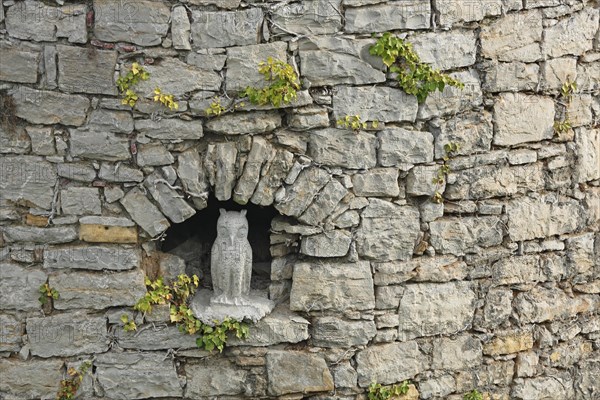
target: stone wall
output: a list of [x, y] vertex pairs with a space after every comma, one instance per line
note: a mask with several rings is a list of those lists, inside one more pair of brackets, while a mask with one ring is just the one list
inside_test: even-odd
[[[599, 399], [600, 366], [600, 36], [598, 2], [583, 0], [290, 0], [84, 1], [73, 3], [5, 0], [0, 8], [0, 94], [5, 105], [0, 133], [0, 245], [0, 398], [11, 399], [53, 399], [66, 369], [94, 356], [92, 373], [84, 378], [80, 398], [127, 399], [168, 398], [319, 398], [363, 399], [370, 381], [388, 384], [411, 380], [410, 399], [459, 399], [475, 387], [492, 399]], [[197, 349], [193, 337], [180, 334], [160, 308], [137, 333], [124, 333], [119, 318], [145, 293], [144, 272], [153, 271], [168, 276], [183, 268], [177, 257], [161, 253], [159, 236], [204, 208], [210, 192], [219, 199], [274, 207], [280, 215], [273, 220], [270, 296], [280, 302], [276, 312], [251, 327], [248, 341], [231, 340], [222, 355]], [[368, 54], [373, 34], [387, 31], [405, 35], [424, 60], [464, 81], [465, 89], [447, 88], [421, 103], [404, 93], [384, 71], [382, 61]], [[248, 85], [264, 85], [256, 65], [270, 56], [288, 61], [298, 70], [304, 86], [294, 104], [280, 108], [247, 106], [221, 117], [207, 118], [204, 111], [215, 96], [233, 95]], [[137, 88], [142, 96], [134, 109], [121, 105], [115, 81], [136, 60], [152, 75]], [[557, 135], [552, 123], [561, 116], [560, 86], [569, 78], [578, 84], [569, 113], [573, 129]], [[447, 143], [459, 143], [440, 205], [430, 200]], [[380, 122], [378, 129], [355, 132], [335, 128], [335, 120], [348, 114]], [[156, 85], [179, 102], [178, 112], [166, 111], [148, 99]], [[41, 314], [38, 289], [47, 281], [61, 296]]]

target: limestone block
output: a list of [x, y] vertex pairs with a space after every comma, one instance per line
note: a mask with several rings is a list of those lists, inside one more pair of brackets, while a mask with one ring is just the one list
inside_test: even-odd
[[64, 214], [71, 215], [85, 215], [89, 214], [100, 215], [102, 210], [99, 195], [99, 189], [95, 188], [75, 187], [71, 187], [66, 189], [61, 190], [60, 194], [61, 204], [61, 208]]
[[342, 24], [341, 0], [308, 0], [300, 3], [285, 4], [277, 8], [273, 14], [274, 31], [283, 34], [291, 32], [302, 35], [319, 35], [332, 34], [341, 30]]
[[483, 102], [482, 97], [481, 84], [478, 72], [473, 69], [467, 71], [457, 72], [448, 74], [453, 78], [463, 83], [465, 88], [459, 88], [447, 85], [442, 92], [437, 91], [430, 94], [425, 101], [419, 106], [418, 119], [429, 119], [433, 117], [439, 117], [444, 115], [453, 114], [477, 107]]
[[337, 205], [348, 192], [344, 186], [337, 179], [331, 179], [313, 202], [298, 219], [301, 222], [311, 225], [318, 225], [332, 213]]
[[482, 344], [478, 339], [470, 335], [461, 335], [454, 338], [443, 338], [435, 339], [433, 343], [433, 361], [432, 368], [436, 369], [449, 370], [453, 371], [457, 370], [470, 369], [481, 365], [483, 361], [482, 350]]
[[263, 20], [263, 12], [261, 8], [255, 7], [234, 11], [220, 11], [216, 12], [208, 11], [192, 11], [192, 18], [193, 20], [191, 28], [194, 47], [205, 48], [211, 48], [237, 46], [251, 45], [259, 43], [259, 35]]
[[59, 269], [78, 269], [101, 270], [114, 270], [119, 271], [132, 269], [138, 267], [140, 263], [140, 252], [133, 248], [121, 246], [99, 245], [97, 246], [91, 245], [89, 246], [73, 246], [61, 248], [49, 248], [44, 251], [44, 268]]
[[102, 163], [100, 169], [98, 173], [99, 178], [109, 182], [140, 182], [144, 180], [144, 175], [142, 171], [138, 169], [131, 167], [121, 163], [114, 164], [106, 163]]
[[539, 79], [539, 64], [518, 62], [492, 62], [486, 66], [486, 78], [481, 85], [485, 91], [495, 92], [512, 91], [534, 91], [537, 87]]
[[154, 166], [169, 165], [174, 162], [174, 158], [170, 152], [166, 148], [166, 147], [159, 143], [151, 143], [149, 144], [142, 144], [138, 145], [137, 152], [137, 164], [142, 167], [147, 166]]
[[56, 396], [57, 388], [57, 384], [63, 377], [62, 367], [64, 362], [60, 359], [24, 361], [14, 358], [0, 358], [0, 370], [2, 370], [2, 379], [0, 379], [0, 391], [10, 399], [17, 399], [52, 398]]
[[[200, 90], [216, 91], [220, 89], [221, 83], [221, 78], [216, 72], [212, 71], [203, 70], [191, 65], [185, 63], [175, 58], [165, 58], [161, 62], [154, 65], [144, 65], [144, 69], [150, 74], [150, 78], [145, 81], [140, 81], [136, 86], [136, 92], [148, 98], [153, 97], [153, 92], [156, 87], [160, 88], [163, 93], [173, 95], [178, 98], [189, 92]], [[164, 4], [154, 2], [151, 4]], [[125, 73], [123, 67], [121, 74]]]
[[39, 287], [46, 283], [47, 277], [45, 273], [39, 270], [35, 270], [30, 268], [23, 268], [17, 264], [9, 263], [4, 261], [0, 263], [0, 275], [2, 278], [0, 281], [0, 307], [4, 310], [11, 310], [32, 311], [39, 310], [40, 305], [37, 299], [39, 296]]
[[495, 356], [521, 352], [522, 351], [533, 349], [534, 341], [532, 332], [528, 331], [523, 331], [525, 332], [507, 333], [498, 335], [484, 345], [483, 350], [484, 354]]
[[21, 83], [37, 83], [39, 65], [41, 57], [41, 53], [38, 51], [32, 51], [22, 50], [16, 47], [11, 47], [3, 45], [0, 48], [2, 55], [0, 59], [0, 80]]
[[263, 112], [241, 113], [228, 114], [215, 118], [211, 119], [206, 123], [205, 128], [208, 131], [225, 135], [258, 134], [272, 131], [281, 126], [282, 122], [281, 115], [277, 112], [271, 112], [265, 111]]
[[578, 161], [575, 166], [578, 182], [583, 182], [600, 179], [600, 129], [590, 129], [582, 127], [576, 130], [575, 139], [577, 157]]
[[292, 351], [278, 350], [272, 350], [267, 353], [266, 357], [268, 381], [268, 389], [270, 394], [278, 396], [293, 393], [300, 393], [307, 394], [313, 392], [324, 392], [334, 390], [333, 378], [322, 356], [315, 354], [311, 354]]
[[[440, 14], [439, 21], [443, 27], [449, 27], [459, 22], [469, 22], [480, 21], [489, 16], [499, 16], [502, 12], [503, 0], [488, 0], [484, 1], [460, 0], [436, 0], [435, 7]], [[519, 4], [518, 8], [522, 7], [519, 0]]]
[[352, 181], [354, 193], [358, 196], [362, 196], [367, 197], [371, 196], [376, 197], [396, 197], [400, 195], [400, 190], [398, 184], [398, 170], [394, 168], [375, 168], [367, 171], [368, 172], [356, 174], [352, 176]]
[[507, 93], [501, 95], [496, 101], [494, 107], [494, 121], [495, 127], [494, 144], [504, 146], [508, 146], [523, 143], [539, 141], [552, 138], [553, 134], [554, 112], [554, 103], [550, 98], [538, 96], [531, 96], [523, 94], [518, 94]]
[[394, 30], [419, 29], [427, 29], [430, 27], [431, 9], [430, 3], [418, 0], [409, 0], [398, 3], [392, 3], [356, 8], [347, 8], [345, 15], [345, 24], [344, 31], [352, 33], [363, 33], [382, 32]]
[[568, 18], [563, 19], [553, 26], [546, 28], [544, 33], [543, 50], [545, 56], [555, 58], [565, 55], [573, 55], [578, 56], [593, 49], [593, 43], [595, 35], [598, 30], [599, 18], [599, 9], [591, 7], [585, 7], [582, 11], [573, 14]]
[[6, 226], [4, 229], [4, 240], [9, 243], [22, 243], [26, 242], [44, 244], [54, 244], [67, 243], [77, 239], [77, 231], [73, 226], [53, 227], [46, 228], [23, 226]]
[[227, 75], [226, 80], [227, 86], [227, 90], [236, 93], [245, 89], [249, 86], [259, 88], [268, 86], [268, 82], [265, 81], [264, 76], [258, 72], [258, 64], [263, 61], [267, 61], [267, 57], [287, 62], [287, 44], [283, 42], [275, 42], [273, 43], [261, 44], [237, 47], [232, 47], [227, 49]]
[[441, 32], [418, 34], [410, 37], [409, 41], [413, 44], [414, 51], [418, 54], [422, 62], [428, 63], [437, 69], [444, 70], [469, 66], [475, 64], [477, 52], [476, 45], [476, 38], [474, 32], [449, 31], [447, 32]]
[[320, 168], [310, 167], [302, 171], [293, 185], [286, 188], [284, 197], [274, 206], [281, 214], [292, 216], [299, 216], [306, 210], [316, 195], [327, 183], [330, 179], [330, 175], [324, 170]]
[[542, 16], [540, 10], [532, 10], [522, 13], [511, 13], [483, 27], [480, 35], [482, 54], [485, 58], [489, 58], [507, 62], [519, 61], [524, 62], [534, 62], [540, 60], [542, 56], [540, 45], [543, 30], [542, 23]]
[[143, 183], [159, 206], [160, 210], [174, 223], [180, 223], [186, 220], [195, 214], [196, 212], [178, 192], [170, 187], [164, 181], [160, 174], [155, 171]]
[[350, 247], [351, 240], [351, 236], [349, 232], [338, 230], [334, 230], [311, 236], [302, 237], [300, 252], [308, 256], [328, 258], [335, 257], [342, 257], [346, 255]]
[[318, 317], [313, 320], [312, 335], [312, 341], [313, 345], [321, 347], [337, 347], [348, 348], [354, 346], [364, 346], [375, 336], [376, 332], [375, 323], [372, 321], [346, 321], [336, 317]]
[[120, 202], [130, 215], [133, 220], [149, 234], [152, 236], [158, 235], [166, 230], [170, 225], [167, 220], [154, 204], [150, 202], [148, 198], [139, 189], [135, 188], [127, 193], [120, 201]]
[[430, 223], [431, 241], [432, 246], [439, 252], [443, 254], [451, 254], [459, 256], [468, 253], [478, 252], [482, 248], [498, 245], [502, 242], [502, 235], [501, 222], [499, 218], [490, 216], [477, 218], [473, 217], [449, 218], [439, 219]]
[[[427, 356], [420, 352], [418, 345], [414, 340], [401, 343], [398, 342], [369, 347], [359, 352], [356, 357], [359, 386], [366, 388], [371, 382], [375, 382], [385, 385], [400, 382], [404, 380], [412, 378], [429, 367], [429, 362]], [[397, 361], [402, 359], [402, 363]]]
[[51, 164], [40, 157], [30, 156], [3, 156], [0, 160], [0, 173], [2, 178], [0, 181], [0, 199], [7, 201], [11, 201], [28, 206], [36, 206], [45, 209], [50, 209], [53, 198], [54, 187], [57, 177], [55, 167]]
[[185, 7], [179, 6], [181, 7], [174, 7], [171, 12], [171, 32], [174, 48], [180, 50], [191, 50], [190, 37], [191, 25]]
[[363, 87], [341, 86], [334, 93], [333, 99], [334, 109], [334, 118], [341, 119], [348, 115], [359, 115], [363, 121], [396, 122], [413, 122], [417, 115], [418, 106], [416, 97], [408, 95], [400, 89], [384, 87], [375, 87], [369, 86]]
[[376, 148], [375, 150], [376, 139], [373, 134], [366, 132], [360, 132], [357, 134], [349, 130], [329, 128], [324, 130], [312, 131], [309, 137], [308, 150], [309, 156], [316, 162], [329, 166], [337, 166], [352, 169], [366, 169], [374, 167], [376, 163]]
[[424, 163], [433, 161], [433, 136], [430, 132], [412, 131], [402, 128], [388, 128], [378, 133], [379, 145], [379, 149], [378, 160], [380, 165], [388, 167], [391, 166], [398, 166], [404, 164]]
[[197, 120], [187, 121], [176, 119], [162, 119], [158, 121], [142, 119], [135, 119], [135, 129], [139, 132], [151, 138], [161, 140], [200, 139], [203, 135], [203, 131], [202, 122]]
[[110, 50], [99, 50], [92, 48], [86, 48], [70, 46], [56, 45], [58, 57], [58, 85], [61, 91], [69, 93], [86, 93], [116, 95], [118, 90], [113, 80], [117, 57], [117, 52]]
[[71, 126], [80, 126], [84, 124], [87, 111], [90, 105], [89, 99], [79, 95], [71, 95], [48, 91], [40, 91], [23, 86], [9, 92], [15, 102], [16, 108], [16, 116], [34, 124], [59, 124]]

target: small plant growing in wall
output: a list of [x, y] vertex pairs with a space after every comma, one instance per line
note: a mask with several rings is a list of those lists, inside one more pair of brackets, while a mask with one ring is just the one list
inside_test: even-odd
[[289, 64], [280, 60], [268, 57], [267, 61], [260, 62], [258, 66], [258, 72], [264, 76], [265, 81], [269, 83], [269, 87], [261, 88], [248, 87], [238, 95], [240, 97], [232, 100], [229, 105], [224, 106], [219, 98], [214, 100], [205, 111], [207, 116], [220, 116], [222, 113], [236, 109], [245, 105], [243, 101], [245, 99], [252, 104], [262, 106], [270, 104], [274, 107], [278, 107], [284, 104], [289, 104], [297, 99], [297, 92], [300, 88], [300, 84], [299, 79], [293, 67]]
[[381, 57], [384, 63], [389, 69], [390, 72], [397, 74], [397, 79], [401, 88], [408, 94], [415, 95], [420, 103], [424, 102], [429, 94], [437, 90], [443, 91], [446, 85], [452, 86], [460, 88], [464, 88], [464, 84], [432, 67], [428, 64], [423, 62], [413, 49], [412, 44], [389, 33], [385, 33], [370, 49], [370, 54]]
[[443, 203], [443, 199], [442, 195], [440, 191], [442, 186], [446, 181], [446, 177], [451, 171], [450, 167], [448, 163], [450, 160], [460, 148], [460, 145], [457, 143], [451, 142], [444, 145], [444, 149], [445, 153], [443, 157], [443, 163], [438, 170], [436, 175], [433, 179], [432, 183], [436, 184], [436, 188], [432, 200], [437, 203]]
[[73, 368], [69, 368], [67, 372], [67, 379], [61, 380], [59, 390], [56, 397], [56, 400], [70, 400], [74, 399], [86, 373], [93, 364], [89, 360], [82, 363], [78, 369]]
[[[336, 122], [338, 127], [344, 128], [346, 129], [350, 129], [357, 133], [362, 129], [368, 129], [369, 125], [369, 122], [363, 121], [359, 115], [355, 115], [351, 116], [347, 114], [345, 117], [337, 120]], [[371, 128], [376, 129], [379, 127], [379, 122], [375, 120], [370, 123]]]
[[51, 304], [52, 301], [55, 300], [59, 299], [59, 292], [55, 289], [50, 287], [49, 283], [45, 283], [39, 287], [39, 290], [40, 296], [38, 299], [42, 306], [44, 306], [47, 304]]
[[561, 87], [559, 98], [559, 103], [562, 107], [561, 112], [561, 118], [554, 122], [554, 129], [555, 133], [559, 135], [568, 132], [572, 128], [572, 124], [569, 117], [568, 109], [571, 104], [573, 95], [577, 90], [577, 86], [576, 82], [571, 81], [568, 77]]
[[[189, 299], [194, 293], [199, 284], [199, 279], [195, 274], [191, 277], [182, 273], [169, 286], [161, 276], [154, 281], [146, 277], [145, 282], [147, 289], [147, 293], [135, 303], [134, 309], [144, 314], [151, 312], [154, 305], [164, 304], [170, 307], [170, 321], [176, 324], [181, 332], [192, 335], [198, 334], [196, 341], [197, 346], [210, 351], [217, 349], [222, 352], [226, 344], [228, 333], [234, 333], [239, 339], [246, 339], [249, 333], [249, 327], [244, 323], [233, 319], [227, 318], [222, 321], [216, 321], [214, 326], [203, 323], [195, 317], [189, 306]], [[124, 331], [137, 331], [137, 324], [126, 315], [122, 315], [120, 320], [124, 323]]]
[[476, 389], [475, 389], [470, 392], [466, 393], [463, 398], [465, 400], [483, 400], [483, 395]]
[[[147, 81], [151, 75], [142, 66], [135, 62], [133, 62], [130, 71], [124, 76], [119, 77], [117, 80], [117, 85], [122, 97], [122, 104], [134, 107], [139, 99], [139, 95], [133, 88], [141, 81]], [[173, 100], [173, 95], [163, 94], [160, 88], [155, 88], [153, 95], [153, 101], [159, 103], [173, 111], [178, 109], [178, 103]]]
[[369, 385], [368, 392], [368, 400], [387, 400], [392, 397], [407, 394], [409, 390], [409, 381], [405, 380], [399, 385], [383, 386], [379, 383], [373, 382]]

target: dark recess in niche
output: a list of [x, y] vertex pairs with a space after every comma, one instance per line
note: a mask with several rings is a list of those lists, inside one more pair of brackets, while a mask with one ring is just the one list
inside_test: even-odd
[[197, 274], [201, 279], [201, 287], [211, 287], [210, 266], [210, 251], [216, 237], [216, 227], [220, 207], [230, 211], [238, 211], [246, 209], [249, 227], [248, 239], [253, 250], [253, 270], [251, 286], [254, 289], [267, 289], [270, 279], [271, 260], [270, 249], [270, 235], [271, 221], [279, 213], [272, 207], [263, 207], [252, 204], [242, 205], [236, 203], [232, 200], [226, 201], [219, 201], [212, 194], [208, 200], [208, 207], [199, 211], [191, 218], [179, 224], [172, 225], [167, 231], [166, 237], [161, 246], [161, 251], [179, 256], [186, 261], [186, 271], [188, 275]]

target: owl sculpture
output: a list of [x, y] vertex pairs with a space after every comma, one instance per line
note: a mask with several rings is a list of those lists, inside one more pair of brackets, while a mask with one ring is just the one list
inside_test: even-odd
[[211, 254], [211, 271], [214, 294], [210, 300], [211, 304], [238, 305], [249, 305], [247, 297], [250, 291], [250, 283], [252, 268], [252, 249], [247, 238], [248, 232], [248, 222], [246, 216], [246, 209], [239, 212], [220, 209], [220, 215], [217, 222], [217, 237], [212, 247]]

